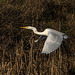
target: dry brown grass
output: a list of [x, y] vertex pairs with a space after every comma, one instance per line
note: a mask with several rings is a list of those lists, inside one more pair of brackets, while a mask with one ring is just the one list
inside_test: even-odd
[[[0, 75], [74, 75], [75, 71], [75, 34], [75, 20], [74, 22], [75, 16], [75, 12], [74, 7], [75, 9], [74, 0], [59, 0], [55, 1], [47, 0], [46, 1], [42, 0], [32, 0], [34, 1], [28, 0], [2, 0], [0, 2]], [[37, 43], [34, 43], [34, 39], [37, 39], [38, 37], [37, 35], [35, 36], [32, 31], [27, 30], [18, 28], [21, 26], [26, 26], [28, 25], [34, 26], [39, 30], [37, 31], [42, 31], [46, 28], [49, 27], [63, 32], [66, 33], [71, 40], [68, 39], [63, 41], [63, 42], [60, 48], [53, 52], [47, 55], [45, 54], [41, 54], [42, 49], [44, 42], [45, 41], [41, 41]]]

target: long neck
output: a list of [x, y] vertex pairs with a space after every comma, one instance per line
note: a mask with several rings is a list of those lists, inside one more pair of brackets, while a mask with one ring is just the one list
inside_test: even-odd
[[33, 33], [40, 35], [46, 35], [42, 32], [39, 32], [37, 31]]
[[44, 32], [38, 32], [36, 28], [32, 29], [35, 34], [41, 35], [45, 35]]

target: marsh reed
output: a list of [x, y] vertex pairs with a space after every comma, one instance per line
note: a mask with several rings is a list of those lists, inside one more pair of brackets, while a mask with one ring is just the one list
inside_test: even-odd
[[[74, 4], [74, 0], [69, 1], [67, 0], [56, 0], [58, 1], [52, 0], [54, 1], [48, 0], [11, 0], [1, 0], [0, 3], [0, 75], [74, 75], [75, 70], [75, 66], [74, 64], [75, 60], [74, 54], [75, 56], [75, 48], [74, 44], [75, 38], [75, 23], [74, 18], [75, 20], [75, 13], [74, 15], [75, 10], [74, 9], [75, 5]], [[22, 29], [21, 29], [18, 27], [25, 26], [29, 26], [27, 25], [34, 26], [39, 30], [37, 31], [42, 31], [47, 28], [52, 28], [58, 30], [67, 34], [69, 38], [73, 40], [74, 41], [68, 40], [69, 39], [63, 41], [62, 44], [58, 49], [51, 53], [47, 55], [45, 54], [41, 54], [41, 53], [44, 43], [45, 40], [41, 41], [37, 42], [39, 43], [34, 43], [34, 40], [38, 38], [39, 36], [33, 34], [33, 32], [28, 30]]]

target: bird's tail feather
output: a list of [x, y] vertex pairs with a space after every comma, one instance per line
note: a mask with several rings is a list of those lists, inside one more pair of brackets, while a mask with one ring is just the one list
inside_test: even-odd
[[65, 40], [66, 39], [69, 37], [65, 34], [63, 35]]

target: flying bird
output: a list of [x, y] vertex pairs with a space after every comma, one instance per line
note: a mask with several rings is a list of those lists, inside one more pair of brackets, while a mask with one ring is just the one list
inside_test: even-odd
[[53, 29], [48, 28], [46, 29], [42, 32], [38, 32], [36, 28], [31, 26], [27, 26], [25, 27], [21, 27], [19, 28], [24, 28], [28, 29], [33, 30], [34, 33], [38, 35], [42, 35], [38, 38], [40, 39], [38, 39], [33, 42], [38, 42], [40, 40], [47, 38], [44, 44], [43, 48], [42, 53], [48, 54], [52, 52], [58, 48], [61, 44], [63, 40], [68, 38], [68, 36], [66, 34]]

